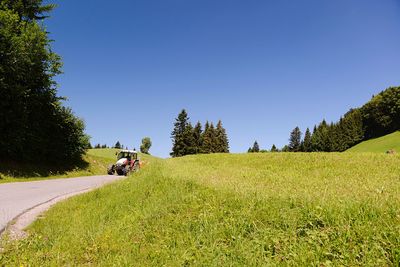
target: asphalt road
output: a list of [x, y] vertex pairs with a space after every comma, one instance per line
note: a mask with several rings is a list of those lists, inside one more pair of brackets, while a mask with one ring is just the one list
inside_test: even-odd
[[124, 177], [112, 176], [92, 176], [90, 177], [83, 177], [63, 179], [45, 180], [41, 181], [23, 182], [0, 184], [0, 233], [3, 232], [8, 223], [20, 215], [33, 208], [39, 205], [47, 202], [53, 199], [66, 195], [97, 188], [109, 183], [123, 178]]

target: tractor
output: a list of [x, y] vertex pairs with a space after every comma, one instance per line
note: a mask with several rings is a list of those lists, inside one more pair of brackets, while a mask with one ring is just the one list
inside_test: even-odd
[[110, 175], [114, 175], [116, 172], [118, 175], [122, 175], [126, 176], [132, 171], [134, 172], [139, 171], [140, 167], [140, 162], [138, 157], [138, 153], [134, 150], [122, 150], [118, 153], [116, 153], [117, 157], [117, 163], [113, 164], [108, 167], [107, 172]]

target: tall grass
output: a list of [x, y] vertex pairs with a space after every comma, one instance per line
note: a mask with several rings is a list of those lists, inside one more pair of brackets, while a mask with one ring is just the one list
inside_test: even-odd
[[282, 154], [221, 155], [205, 155], [163, 160], [155, 159], [138, 173], [125, 180], [59, 204], [48, 212], [29, 229], [30, 236], [26, 240], [8, 243], [0, 255], [0, 265], [65, 266], [86, 265], [109, 266], [180, 266], [184, 265], [203, 266], [272, 266], [276, 265], [299, 266], [361, 266], [398, 266], [400, 258], [400, 157], [375, 154]]

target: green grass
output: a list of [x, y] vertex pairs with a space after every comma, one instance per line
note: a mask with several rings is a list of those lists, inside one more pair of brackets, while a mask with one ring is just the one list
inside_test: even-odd
[[[116, 153], [120, 151], [119, 149], [91, 149], [88, 151], [88, 155], [104, 158], [110, 160], [111, 162], [112, 163], [116, 161]], [[144, 162], [153, 160], [155, 157], [153, 156], [140, 153], [138, 153], [139, 155], [140, 160], [144, 161]]]
[[400, 131], [387, 135], [379, 138], [378, 138], [366, 141], [359, 144], [349, 149], [348, 152], [363, 152], [384, 153], [393, 149], [397, 152], [400, 152]]
[[83, 265], [106, 266], [293, 266], [398, 266], [400, 259], [400, 156], [394, 155], [337, 153], [317, 154], [268, 153], [263, 154], [229, 155], [201, 155], [167, 160], [153, 159], [138, 173], [125, 180], [58, 204], [28, 229], [30, 236], [24, 240], [6, 244], [0, 256], [0, 265], [45, 266], [72, 266]]
[[[19, 182], [42, 180], [49, 179], [70, 178], [83, 176], [100, 175], [106, 175], [106, 170], [108, 165], [115, 162], [117, 149], [90, 149], [80, 162], [71, 166], [39, 166], [36, 164], [24, 164], [24, 165], [12, 163], [2, 163], [0, 167], [0, 183]], [[140, 154], [141, 159], [146, 162], [152, 159], [152, 156]]]

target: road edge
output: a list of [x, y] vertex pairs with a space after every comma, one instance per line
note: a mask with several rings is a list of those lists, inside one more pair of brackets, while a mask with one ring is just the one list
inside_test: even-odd
[[[19, 240], [27, 237], [26, 228], [35, 221], [42, 214], [50, 209], [51, 207], [60, 202], [68, 199], [72, 197], [92, 191], [100, 188], [106, 185], [114, 183], [123, 179], [112, 180], [114, 181], [103, 182], [94, 187], [90, 187], [60, 195], [52, 198], [46, 201], [36, 205], [24, 211], [15, 217], [2, 229], [0, 229], [0, 242], [6, 235], [8, 240]], [[1, 247], [0, 250], [1, 253]]]

